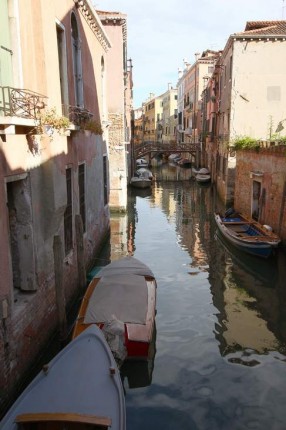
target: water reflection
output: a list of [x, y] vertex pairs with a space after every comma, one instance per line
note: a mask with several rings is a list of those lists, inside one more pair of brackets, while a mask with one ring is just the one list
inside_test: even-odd
[[[235, 249], [223, 239], [218, 231], [215, 238], [218, 245], [216, 258], [213, 262], [213, 267], [216, 271], [211, 284], [216, 306], [220, 312], [218, 316], [219, 322], [216, 326], [216, 336], [219, 341], [219, 347], [222, 355], [228, 357], [229, 362], [244, 364], [248, 366], [260, 364], [259, 360], [251, 358], [253, 354], [264, 354], [270, 351], [279, 351], [284, 352], [283, 339], [279, 339], [280, 335], [274, 331], [279, 317], [277, 312], [279, 300], [276, 289], [279, 280], [278, 276], [277, 257], [265, 261], [245, 254]], [[221, 269], [218, 276], [217, 269]]]
[[273, 260], [261, 261], [234, 251], [219, 239], [213, 216], [214, 209], [219, 203], [212, 187], [202, 187], [190, 178], [190, 170], [164, 166], [152, 170], [156, 178], [149, 196], [142, 196], [130, 193], [128, 199], [128, 214], [112, 217], [112, 230], [109, 259], [119, 258], [129, 253], [141, 260], [153, 270], [158, 283], [156, 324], [157, 328], [156, 352], [150, 368], [125, 368], [122, 375], [126, 392], [128, 430], [149, 429], [182, 429], [239, 430], [251, 428], [264, 429], [274, 428], [280, 430], [285, 428], [286, 414], [284, 398], [286, 380], [285, 363], [286, 325], [285, 307], [286, 303], [285, 282], [286, 273], [285, 255], [280, 251]]
[[152, 341], [150, 345], [149, 354], [148, 360], [141, 361], [141, 360], [128, 361], [124, 362], [120, 370], [123, 386], [126, 390], [126, 383], [129, 389], [141, 388], [149, 386], [152, 382], [152, 378], [154, 366], [154, 362], [156, 353], [156, 321]]

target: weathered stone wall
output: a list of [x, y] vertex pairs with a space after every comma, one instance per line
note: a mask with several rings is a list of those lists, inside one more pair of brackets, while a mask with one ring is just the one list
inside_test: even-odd
[[263, 224], [270, 225], [276, 233], [278, 233], [283, 240], [286, 240], [286, 204], [285, 200], [286, 182], [286, 146], [275, 146], [268, 148], [262, 148], [258, 151], [250, 150], [245, 150], [237, 151], [237, 160], [235, 186], [235, 196], [234, 205], [237, 210], [250, 215], [252, 208], [252, 203], [253, 181], [257, 181], [261, 183], [261, 189], [262, 193], [260, 201], [260, 214], [259, 221]]
[[126, 211], [127, 203], [127, 167], [126, 152], [124, 136], [124, 118], [123, 114], [109, 113], [109, 120], [110, 124], [109, 131], [109, 157], [110, 191], [110, 200], [109, 202], [111, 211]]

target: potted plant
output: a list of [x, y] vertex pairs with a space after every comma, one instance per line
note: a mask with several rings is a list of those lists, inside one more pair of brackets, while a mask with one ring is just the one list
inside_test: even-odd
[[39, 115], [37, 119], [38, 122], [37, 126], [37, 130], [39, 134], [46, 134], [51, 137], [55, 130], [60, 134], [65, 134], [70, 125], [70, 121], [67, 117], [56, 114], [56, 108], [52, 108], [48, 109]]
[[94, 120], [90, 119], [92, 120], [89, 120], [84, 123], [83, 122], [82, 129], [88, 134], [93, 133], [97, 135], [102, 135], [103, 131], [101, 125], [99, 121]]

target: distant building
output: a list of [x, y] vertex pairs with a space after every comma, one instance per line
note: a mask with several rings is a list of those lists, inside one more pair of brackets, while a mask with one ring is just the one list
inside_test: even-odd
[[144, 113], [143, 120], [144, 126], [143, 128], [144, 132], [144, 136], [143, 138], [144, 142], [157, 142], [161, 140], [162, 134], [162, 129], [161, 124], [163, 107], [162, 96], [156, 96], [153, 94], [151, 94], [149, 99], [143, 104], [144, 108]]
[[139, 145], [143, 142], [143, 109], [144, 108], [140, 107], [136, 109], [135, 108], [133, 112], [134, 118], [134, 147], [138, 146]]
[[161, 95], [163, 111], [162, 112], [162, 119], [161, 123], [162, 129], [162, 136], [161, 138], [163, 143], [176, 143], [176, 129], [178, 122], [177, 96], [177, 88], [174, 88], [169, 84], [168, 90]]
[[108, 115], [105, 119], [109, 127], [107, 131], [108, 137], [110, 181], [110, 210], [115, 211], [126, 211], [127, 207], [127, 195], [128, 171], [130, 174], [130, 166], [131, 160], [127, 158], [130, 153], [131, 129], [131, 112], [133, 108], [132, 91], [133, 86], [132, 77], [132, 67], [131, 60], [127, 60], [127, 16], [119, 12], [115, 12], [97, 11], [106, 32], [111, 42], [111, 47], [107, 53], [106, 58], [106, 74], [105, 81], [107, 86], [105, 103]]
[[218, 57], [218, 52], [209, 50], [205, 50], [202, 54], [196, 54], [196, 60], [192, 65], [185, 60], [184, 69], [179, 71], [179, 77], [177, 85], [178, 89], [178, 128], [177, 126], [178, 135], [177, 142], [192, 142], [196, 143], [201, 142], [202, 138], [201, 133], [202, 129], [201, 122], [201, 106], [200, 102], [202, 92], [205, 86], [205, 79], [209, 78], [212, 74], [214, 69], [214, 65]]

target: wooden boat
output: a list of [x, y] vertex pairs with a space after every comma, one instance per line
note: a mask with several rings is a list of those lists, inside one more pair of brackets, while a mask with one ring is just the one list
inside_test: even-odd
[[94, 325], [71, 342], [47, 365], [43, 369], [23, 392], [4, 417], [0, 424], [1, 430], [29, 430], [33, 429], [40, 430], [57, 430], [67, 428], [79, 430], [96, 429], [126, 430], [126, 413], [124, 392], [119, 371], [112, 354], [101, 330]]
[[191, 167], [192, 163], [190, 159], [185, 158], [181, 158], [178, 162], [177, 164], [182, 167]]
[[215, 220], [219, 230], [225, 238], [229, 240], [233, 245], [249, 254], [266, 258], [272, 254], [274, 248], [276, 248], [280, 242], [280, 238], [270, 230], [267, 226], [263, 226], [257, 222], [249, 219], [245, 216], [241, 214], [234, 214], [231, 216], [223, 216], [217, 213], [215, 215]]
[[176, 153], [169, 155], [168, 160], [168, 161], [173, 162], [177, 159], [179, 159], [177, 160], [181, 159], [181, 155], [177, 153]]
[[[156, 300], [156, 281], [152, 272], [145, 264], [133, 257], [128, 256], [119, 260], [115, 260], [101, 270], [90, 283], [83, 299], [75, 325], [73, 333], [73, 339], [77, 336], [89, 326], [95, 324], [103, 329], [113, 344], [109, 343], [112, 351], [116, 358], [122, 361], [126, 358], [129, 359], [148, 359], [151, 345], [155, 322]], [[126, 355], [122, 358], [121, 344], [124, 343]]]
[[153, 175], [151, 171], [149, 169], [142, 167], [138, 169], [137, 169], [135, 173], [135, 176], [142, 177], [144, 177], [152, 180], [153, 179]]
[[137, 176], [132, 177], [130, 181], [130, 185], [133, 187], [142, 189], [149, 188], [152, 186], [152, 180], [144, 176], [140, 175], [139, 177]]
[[203, 168], [205, 167], [198, 169], [192, 168], [192, 173], [196, 174], [194, 175], [200, 174], [205, 175], [209, 175], [210, 173], [208, 168]]
[[139, 167], [148, 167], [149, 163], [148, 162], [145, 158], [140, 158], [136, 160], [136, 166]]

